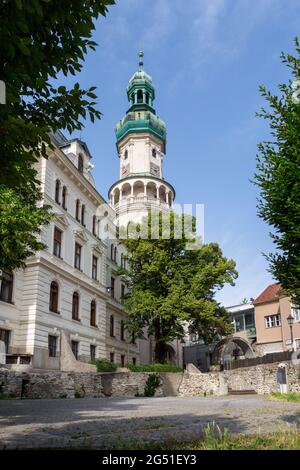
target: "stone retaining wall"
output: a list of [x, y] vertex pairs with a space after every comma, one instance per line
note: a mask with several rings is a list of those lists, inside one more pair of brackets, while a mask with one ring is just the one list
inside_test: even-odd
[[[53, 398], [100, 397], [131, 397], [143, 395], [145, 386], [149, 373], [133, 373], [129, 372], [101, 373], [49, 371], [13, 371], [5, 367], [0, 367], [0, 398], [28, 398]], [[279, 386], [277, 382], [277, 372], [279, 363], [275, 363], [221, 372], [202, 373], [190, 367], [184, 374], [178, 373], [161, 373], [162, 385], [156, 390], [156, 396], [194, 396], [227, 395], [228, 389], [239, 390], [253, 390], [259, 394], [268, 394], [274, 391], [279, 391]], [[294, 392], [300, 392], [299, 366], [286, 361], [288, 376], [288, 390]]]
[[[267, 394], [281, 390], [277, 381], [277, 372], [279, 363], [259, 365], [253, 367], [241, 368], [228, 371], [220, 372], [203, 373], [194, 371], [185, 372], [182, 382], [179, 388], [179, 396], [197, 396], [220, 395], [224, 395], [228, 393], [228, 389], [232, 389], [236, 391], [243, 390], [253, 390], [259, 394]], [[300, 392], [300, 380], [299, 375], [300, 369], [300, 365], [295, 365], [290, 362], [284, 362], [287, 366], [288, 382], [288, 390], [291, 392]]]
[[62, 372], [58, 371], [38, 372], [23, 372], [7, 370], [1, 367], [0, 372], [0, 397], [17, 398], [29, 398], [33, 399], [38, 398], [63, 398], [86, 397], [100, 397], [105, 395], [102, 393], [101, 374]]
[[[106, 373], [100, 373], [49, 371], [13, 371], [4, 367], [0, 367], [0, 398], [29, 398], [33, 399], [40, 398], [69, 398], [92, 397], [131, 397], [143, 395], [146, 382], [150, 374], [141, 372], [137, 373], [126, 372]], [[162, 384], [156, 391], [155, 396], [164, 396], [175, 395], [181, 381], [182, 374], [160, 374]]]

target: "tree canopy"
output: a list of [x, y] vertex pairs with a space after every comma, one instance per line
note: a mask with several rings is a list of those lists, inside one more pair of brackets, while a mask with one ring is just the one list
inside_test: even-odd
[[[42, 157], [47, 157], [47, 149], [51, 145], [49, 134], [60, 129], [67, 129], [70, 133], [83, 127], [84, 120], [88, 117], [93, 121], [102, 115], [96, 107], [95, 86], [83, 90], [78, 83], [69, 89], [56, 79], [76, 74], [82, 70], [84, 59], [89, 49], [95, 49], [96, 43], [91, 39], [97, 17], [107, 14], [107, 5], [114, 5], [114, 0], [0, 0], [0, 79], [6, 84], [6, 103], [0, 105], [0, 163], [1, 167], [0, 178], [1, 203], [7, 200], [8, 190], [11, 195], [16, 218], [18, 218], [16, 211], [20, 210], [19, 220], [22, 220], [26, 211], [31, 210], [31, 215], [24, 226], [24, 240], [19, 239], [15, 246], [15, 253], [10, 250], [14, 236], [18, 237], [18, 233], [8, 226], [11, 221], [7, 210], [0, 207], [1, 237], [0, 243], [5, 245], [3, 253], [7, 259], [0, 258], [0, 268], [14, 269], [24, 262], [26, 254], [37, 247], [38, 224], [49, 221], [49, 208], [36, 208], [40, 197], [39, 186], [35, 164]], [[11, 240], [4, 239], [9, 234]]]
[[293, 297], [294, 301], [300, 304], [300, 50], [297, 38], [295, 41], [296, 55], [282, 53], [281, 57], [282, 61], [289, 69], [291, 73], [291, 78], [288, 83], [279, 85], [280, 95], [272, 94], [263, 85], [260, 89], [262, 95], [267, 101], [268, 109], [263, 108], [258, 115], [267, 121], [270, 127], [271, 139], [259, 144], [259, 153], [257, 157], [257, 170], [254, 181], [260, 189], [260, 197], [258, 203], [258, 215], [273, 228], [271, 235], [276, 251], [267, 255], [270, 271], [288, 293]]
[[[158, 222], [154, 223], [151, 217], [145, 218], [141, 224], [135, 227], [137, 233], [147, 234], [146, 238], [139, 235], [135, 237], [130, 236], [122, 240], [128, 250], [127, 259], [128, 268], [120, 270], [120, 274], [124, 275], [130, 292], [125, 296], [124, 303], [129, 316], [128, 329], [141, 337], [145, 328], [148, 335], [155, 337], [155, 357], [158, 362], [163, 362], [166, 358], [167, 344], [176, 338], [182, 339], [187, 332], [187, 326], [201, 338], [208, 342], [219, 334], [228, 334], [231, 330], [231, 325], [228, 313], [214, 298], [216, 291], [220, 289], [227, 283], [233, 285], [237, 274], [234, 261], [226, 259], [218, 245], [214, 243], [197, 246], [189, 246], [194, 240], [194, 236], [191, 232], [182, 234], [182, 238], [176, 238], [176, 225], [182, 225], [182, 216], [172, 213], [160, 217]], [[157, 238], [153, 240], [151, 233], [157, 233]], [[166, 226], [170, 232], [166, 237]]]

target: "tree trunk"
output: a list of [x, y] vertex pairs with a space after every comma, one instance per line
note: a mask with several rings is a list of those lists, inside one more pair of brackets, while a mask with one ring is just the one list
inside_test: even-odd
[[155, 362], [158, 363], [163, 363], [166, 361], [167, 355], [167, 346], [165, 342], [160, 341], [156, 340], [155, 349]]

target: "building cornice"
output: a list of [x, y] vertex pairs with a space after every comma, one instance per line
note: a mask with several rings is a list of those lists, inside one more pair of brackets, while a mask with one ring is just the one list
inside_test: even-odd
[[65, 172], [69, 171], [69, 175], [74, 183], [78, 186], [80, 190], [86, 193], [90, 199], [92, 199], [95, 205], [104, 204], [109, 205], [102, 195], [98, 192], [94, 186], [80, 173], [74, 164], [64, 153], [61, 149], [57, 147], [54, 142], [55, 148], [56, 149], [49, 151], [49, 158], [55, 161], [56, 164]]

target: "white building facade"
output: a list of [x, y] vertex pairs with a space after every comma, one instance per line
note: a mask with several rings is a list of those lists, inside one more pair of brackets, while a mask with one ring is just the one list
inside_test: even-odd
[[126, 314], [122, 305], [122, 297], [125, 293], [125, 287], [116, 271], [123, 261], [124, 249], [115, 239], [114, 230], [114, 222], [115, 214], [96, 189], [91, 172], [91, 156], [85, 143], [77, 139], [68, 140], [59, 132], [53, 137], [54, 150], [49, 150], [49, 158], [40, 160], [38, 167], [38, 177], [41, 182], [42, 202], [51, 206], [54, 214], [53, 221], [42, 230], [41, 239], [47, 248], [26, 261], [26, 269], [11, 273], [4, 273], [0, 286], [0, 339], [5, 343], [6, 353], [6, 362], [12, 364], [28, 364], [37, 369], [61, 369], [61, 335], [65, 334], [74, 355], [78, 361], [87, 362], [94, 358], [107, 358], [122, 366], [129, 362], [139, 362], [138, 344], [132, 344], [125, 328]]

